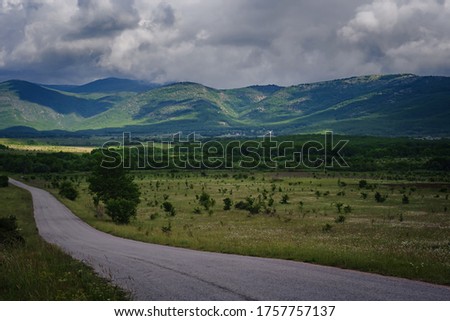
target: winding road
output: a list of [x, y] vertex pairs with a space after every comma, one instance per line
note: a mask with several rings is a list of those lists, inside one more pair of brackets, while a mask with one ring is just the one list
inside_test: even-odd
[[134, 300], [263, 300], [267, 301], [302, 300], [312, 301], [317, 300], [450, 300], [450, 288], [426, 283], [330, 267], [290, 261], [205, 252], [144, 243], [117, 237], [98, 231], [82, 221], [47, 191], [10, 179], [11, 183], [32, 193], [35, 219], [40, 234], [47, 242], [55, 244], [75, 258], [83, 261], [92, 266], [98, 273], [131, 292]]

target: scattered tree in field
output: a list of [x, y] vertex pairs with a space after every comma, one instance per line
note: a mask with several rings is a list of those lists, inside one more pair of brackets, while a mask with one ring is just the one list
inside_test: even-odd
[[383, 195], [385, 196], [381, 195], [378, 191], [375, 194], [375, 199], [378, 203], [382, 203], [387, 199], [387, 195]]
[[167, 225], [163, 225], [161, 228], [161, 231], [166, 234], [168, 234], [172, 231], [172, 227], [171, 222], [170, 220]]
[[60, 195], [70, 200], [75, 201], [78, 196], [78, 192], [74, 186], [72, 182], [68, 181], [64, 181], [60, 184], [59, 185], [59, 195]]
[[239, 202], [235, 204], [235, 208], [249, 211], [250, 214], [259, 214], [263, 205], [262, 203], [251, 196], [249, 196], [244, 200], [246, 201], [239, 201]]
[[233, 203], [231, 199], [227, 197], [228, 198], [223, 199], [224, 205], [223, 209], [226, 211], [230, 210], [233, 204]]
[[359, 183], [359, 188], [366, 188], [368, 185], [366, 180], [360, 180]]
[[409, 200], [408, 196], [404, 195], [403, 194], [402, 200], [402, 204], [409, 204]]
[[198, 200], [199, 204], [205, 208], [205, 210], [208, 210], [215, 205], [215, 200], [207, 193], [203, 191], [201, 195], [199, 196]]
[[[101, 200], [107, 207], [107, 214], [117, 223], [124, 224], [128, 223], [130, 218], [136, 215], [137, 207], [140, 201], [140, 193], [138, 185], [134, 182], [134, 178], [128, 175], [127, 171], [121, 166], [114, 168], [106, 168], [98, 164], [91, 173], [87, 180], [89, 184], [89, 190], [92, 195], [95, 206], [98, 206]], [[123, 217], [128, 215], [128, 219]], [[115, 199], [115, 203], [111, 201]]]
[[165, 201], [166, 202], [162, 203], [162, 206], [165, 212], [168, 213], [169, 216], [175, 216], [176, 214], [176, 212], [174, 207], [171, 202]]

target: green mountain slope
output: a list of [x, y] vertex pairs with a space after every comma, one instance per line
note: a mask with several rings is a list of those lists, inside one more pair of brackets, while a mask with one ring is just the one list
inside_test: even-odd
[[345, 134], [432, 136], [450, 136], [450, 77], [421, 77], [408, 74], [398, 75], [373, 75], [286, 87], [272, 85], [220, 90], [193, 83], [177, 83], [140, 92], [133, 91], [139, 83], [123, 80], [100, 81], [89, 84], [84, 92], [71, 88], [70, 92], [41, 86], [25, 82], [11, 81], [0, 84], [0, 129], [16, 126], [26, 126], [41, 130], [92, 130], [112, 132], [131, 131], [140, 133], [157, 134], [194, 131], [208, 135], [241, 134], [253, 135], [272, 130], [280, 134], [315, 132], [330, 130]]

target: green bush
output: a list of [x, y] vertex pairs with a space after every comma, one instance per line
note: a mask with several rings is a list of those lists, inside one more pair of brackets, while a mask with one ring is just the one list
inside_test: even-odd
[[387, 195], [382, 196], [384, 195], [382, 195], [378, 192], [376, 192], [374, 198], [375, 196], [375, 200], [379, 203], [382, 203], [387, 199]]
[[131, 218], [136, 216], [137, 210], [137, 204], [133, 201], [128, 200], [121, 198], [115, 199], [109, 199], [106, 203], [106, 211], [107, 215], [111, 217], [114, 222], [120, 224], [128, 224]]
[[204, 192], [203, 191], [199, 198], [199, 204], [205, 208], [207, 210], [208, 210], [215, 205], [215, 201], [208, 193]]
[[4, 175], [0, 176], [0, 187], [8, 187], [8, 177]]
[[408, 196], [404, 195], [403, 195], [402, 199], [402, 203], [404, 204], [408, 204], [409, 203], [409, 199]]
[[24, 244], [24, 239], [19, 233], [16, 217], [15, 216], [11, 216], [7, 218], [0, 218], [0, 245], [9, 246], [19, 244]]
[[229, 198], [225, 198], [224, 200], [223, 198], [224, 205], [223, 209], [226, 211], [230, 210], [232, 206], [233, 203], [231, 199]]
[[250, 214], [258, 214], [263, 206], [264, 205], [260, 202], [258, 202], [252, 197], [250, 196], [246, 198], [245, 201], [240, 201], [235, 204], [235, 208], [238, 209], [245, 210], [249, 211]]
[[176, 214], [176, 212], [174, 207], [171, 202], [165, 201], [162, 205], [165, 212], [168, 213], [169, 216], [175, 216]]
[[60, 184], [59, 185], [59, 194], [64, 197], [70, 200], [75, 201], [78, 196], [78, 192], [74, 186], [70, 181], [64, 181]]
[[289, 198], [290, 197], [286, 194], [285, 193], [282, 197], [282, 198], [280, 202], [282, 204], [288, 204]]

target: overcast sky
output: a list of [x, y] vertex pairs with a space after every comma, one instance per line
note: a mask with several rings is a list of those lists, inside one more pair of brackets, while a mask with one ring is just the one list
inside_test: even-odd
[[0, 81], [13, 78], [45, 83], [65, 84], [86, 82], [111, 76], [146, 80], [154, 82], [192, 81], [218, 88], [240, 87], [255, 84], [269, 84], [288, 85], [374, 73], [414, 73], [422, 75], [450, 75], [450, 0], [200, 0], [149, 1], [141, 0], [0, 0]]

